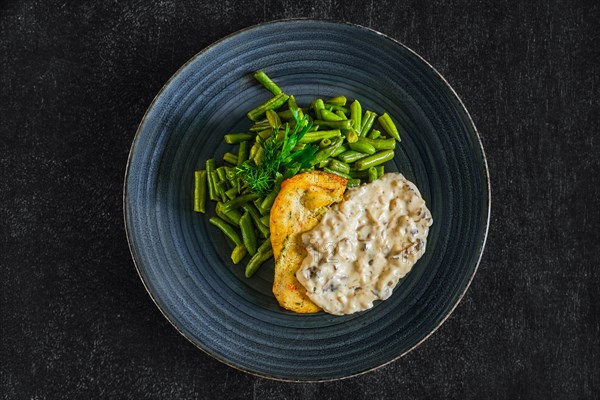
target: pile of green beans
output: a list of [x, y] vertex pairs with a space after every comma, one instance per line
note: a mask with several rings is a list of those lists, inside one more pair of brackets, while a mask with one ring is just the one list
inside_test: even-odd
[[311, 163], [314, 168], [347, 178], [347, 187], [355, 187], [364, 182], [371, 182], [379, 178], [385, 173], [384, 164], [394, 158], [394, 150], [400, 139], [399, 130], [386, 112], [380, 115], [370, 110], [363, 110], [359, 100], [349, 102], [345, 96], [338, 96], [327, 99], [318, 98], [306, 107], [299, 107], [294, 96], [287, 95], [261, 70], [253, 75], [274, 97], [248, 112], [247, 116], [253, 123], [246, 132], [228, 133], [224, 136], [225, 143], [238, 147], [223, 156], [224, 165], [218, 167], [215, 159], [206, 160], [205, 169], [194, 171], [194, 212], [206, 213], [207, 198], [215, 202], [215, 215], [208, 220], [219, 229], [235, 244], [231, 256], [232, 263], [237, 264], [249, 255], [245, 270], [245, 277], [250, 278], [261, 265], [273, 256], [269, 235], [270, 209], [278, 193], [278, 187], [268, 194], [263, 196], [252, 192], [237, 174], [235, 168], [248, 160], [260, 164], [262, 153], [261, 140], [280, 140], [284, 133], [281, 129], [286, 124], [294, 125], [293, 111], [312, 122], [312, 127], [296, 145], [297, 150], [311, 143], [319, 147]]

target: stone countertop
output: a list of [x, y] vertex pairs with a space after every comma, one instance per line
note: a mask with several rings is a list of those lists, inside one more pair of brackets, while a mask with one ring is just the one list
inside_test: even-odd
[[[600, 392], [600, 66], [600, 7], [596, 2], [540, 1], [525, 2], [439, 1], [376, 2], [342, 1], [147, 1], [73, 2], [8, 0], [0, 5], [0, 388], [2, 399], [161, 399], [246, 398], [331, 399], [362, 398], [443, 399], [592, 399]], [[122, 216], [122, 185], [128, 152], [139, 121], [158, 90], [185, 61], [217, 39], [254, 24], [293, 16], [347, 21], [374, 28], [408, 45], [438, 69], [460, 95], [479, 129], [488, 158], [492, 188], [492, 212], [488, 243], [475, 280], [455, 312], [430, 339], [404, 357], [376, 371], [354, 378], [331, 383], [293, 384], [257, 378], [224, 365], [196, 349], [167, 322], [147, 294], [135, 270], [127, 247]]]

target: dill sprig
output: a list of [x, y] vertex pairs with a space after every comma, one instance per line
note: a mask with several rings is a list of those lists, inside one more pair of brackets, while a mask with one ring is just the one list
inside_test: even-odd
[[308, 121], [306, 116], [299, 117], [297, 110], [292, 110], [292, 115], [295, 123], [293, 131], [286, 122], [282, 140], [277, 140], [277, 135], [279, 131], [279, 126], [274, 126], [271, 136], [265, 140], [259, 137], [258, 142], [262, 150], [262, 159], [251, 159], [236, 168], [236, 174], [252, 191], [261, 195], [265, 195], [272, 191], [276, 185], [285, 179], [294, 175], [301, 169], [312, 167], [311, 161], [319, 147], [312, 145], [306, 145], [302, 149], [295, 151], [293, 149], [312, 126], [312, 122]]

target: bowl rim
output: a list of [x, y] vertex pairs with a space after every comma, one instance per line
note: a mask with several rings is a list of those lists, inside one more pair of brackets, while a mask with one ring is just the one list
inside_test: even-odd
[[[481, 137], [470, 114], [461, 98], [442, 74], [425, 59], [413, 50], [395, 38], [371, 28], [359, 24], [331, 19], [321, 19], [306, 17], [300, 18], [287, 18], [268, 21], [251, 25], [233, 32], [213, 42], [195, 54], [175, 71], [171, 76], [161, 87], [148, 106], [137, 128], [131, 144], [124, 173], [122, 202], [125, 231], [129, 249], [133, 263], [140, 279], [146, 291], [160, 312], [179, 333], [197, 348], [214, 359], [240, 371], [259, 377], [281, 382], [304, 383], [331, 382], [355, 377], [375, 371], [396, 361], [418, 347], [434, 334], [448, 319], [461, 302], [473, 281], [482, 259], [488, 237], [491, 214], [491, 182], [488, 164]], [[480, 245], [479, 254], [473, 271], [467, 283], [454, 304], [447, 313], [431, 331], [411, 347], [388, 361], [371, 368], [341, 377], [324, 379], [295, 379], [278, 377], [256, 372], [235, 364], [218, 354], [210, 352], [200, 346], [181, 329], [177, 325], [165, 312], [151, 291], [139, 265], [133, 245], [132, 235], [128, 223], [127, 198], [128, 177], [135, 146], [141, 133], [141, 129], [147, 119], [149, 113], [169, 85], [178, 77], [181, 72], [202, 55], [223, 42], [239, 34], [266, 26], [285, 23], [295, 21], [302, 21], [335, 25], [345, 25], [379, 35], [383, 38], [403, 48], [420, 61], [433, 72], [436, 77], [440, 79], [457, 101], [460, 107], [465, 113], [469, 125], [473, 130], [481, 154], [482, 164], [485, 174], [485, 182], [487, 189], [487, 213], [483, 235]]]

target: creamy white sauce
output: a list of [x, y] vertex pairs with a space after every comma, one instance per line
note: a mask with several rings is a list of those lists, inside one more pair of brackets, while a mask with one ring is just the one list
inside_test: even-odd
[[416, 186], [399, 173], [389, 173], [372, 183], [347, 190], [343, 201], [333, 206], [314, 229], [303, 234], [302, 240], [308, 254], [296, 274], [298, 280], [306, 289], [310, 299], [328, 313], [340, 315], [353, 313], [371, 308], [374, 301], [388, 299], [398, 281], [408, 273], [419, 258], [424, 254], [429, 228], [433, 222], [432, 217]]

